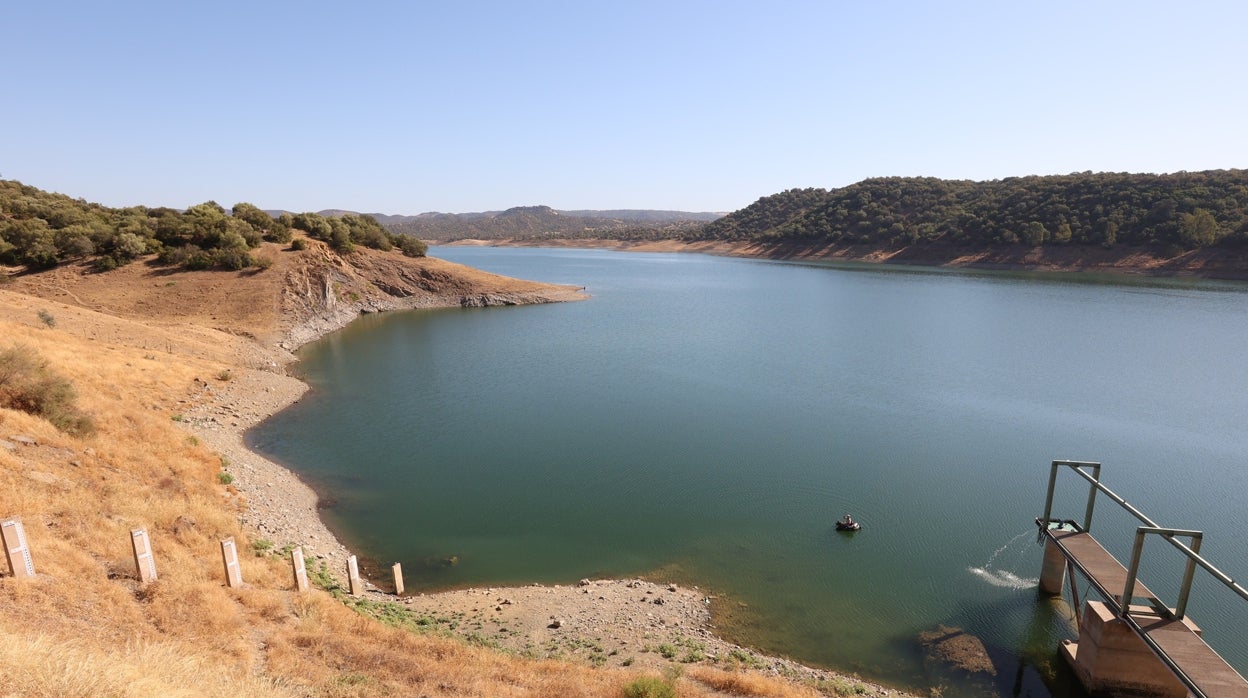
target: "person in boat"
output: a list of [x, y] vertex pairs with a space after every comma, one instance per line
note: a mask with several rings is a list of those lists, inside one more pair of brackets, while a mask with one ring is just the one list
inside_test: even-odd
[[852, 527], [855, 523], [851, 515], [847, 513], [840, 522], [843, 526], [848, 527]]

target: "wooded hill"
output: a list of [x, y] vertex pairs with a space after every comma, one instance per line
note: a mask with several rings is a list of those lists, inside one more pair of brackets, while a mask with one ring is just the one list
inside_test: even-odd
[[547, 206], [513, 207], [501, 212], [457, 214], [429, 213], [419, 215], [398, 223], [386, 223], [392, 232], [429, 240], [448, 241], [467, 239], [495, 240], [502, 239], [567, 239], [600, 238], [635, 240], [673, 239], [691, 233], [704, 222], [716, 218], [720, 214], [638, 210], [560, 212]]
[[1140, 245], [1175, 251], [1222, 245], [1237, 245], [1248, 241], [1248, 170], [1223, 170], [1160, 175], [1088, 172], [1059, 176], [1031, 176], [981, 182], [897, 177], [868, 179], [840, 189], [794, 189], [770, 196], [693, 231], [687, 240], [715, 240], [806, 245], [848, 244], [892, 248], [944, 243], [968, 247], [1079, 245]]
[[264, 241], [292, 243], [292, 230], [301, 230], [345, 253], [356, 244], [386, 251], [398, 246], [407, 256], [424, 256], [425, 246], [421, 240], [388, 232], [372, 217], [348, 215], [327, 217], [314, 213], [286, 214], [274, 218], [250, 203], [237, 203], [229, 212], [212, 200], [183, 210], [143, 207], [112, 208], [49, 192], [11, 180], [0, 180], [0, 264], [23, 265], [32, 270], [50, 268], [64, 262], [89, 258], [98, 271], [112, 269], [149, 254], [158, 254], [157, 263], [191, 269], [240, 269], [266, 265], [266, 260], [250, 254]]

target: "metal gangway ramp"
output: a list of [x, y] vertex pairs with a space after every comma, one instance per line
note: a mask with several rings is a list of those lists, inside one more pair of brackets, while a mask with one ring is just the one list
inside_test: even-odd
[[[1041, 537], [1052, 543], [1065, 558], [1068, 568], [1084, 577], [1118, 618], [1127, 624], [1153, 653], [1194, 696], [1213, 698], [1248, 698], [1248, 682], [1204, 641], [1190, 621], [1185, 621], [1186, 607], [1195, 570], [1198, 566], [1248, 601], [1248, 591], [1199, 555], [1202, 532], [1161, 527], [1099, 482], [1100, 463], [1061, 460], [1052, 462], [1044, 515], [1036, 520]], [[1172, 610], [1137, 579], [1145, 538], [1150, 535], [1159, 536], [1178, 549], [1187, 559], [1178, 601]], [[1090, 529], [1097, 492], [1102, 492], [1143, 524], [1137, 528], [1130, 565], [1126, 567], [1091, 536]], [[1052, 506], [1058, 471], [1067, 467], [1090, 483], [1083, 525], [1071, 520], [1052, 519]], [[1191, 539], [1191, 545], [1183, 543], [1179, 538]], [[1057, 583], [1060, 594], [1061, 579]]]

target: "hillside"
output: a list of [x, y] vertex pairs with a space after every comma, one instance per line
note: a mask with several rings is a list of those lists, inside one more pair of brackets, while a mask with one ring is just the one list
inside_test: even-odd
[[[0, 517], [21, 517], [38, 575], [30, 580], [0, 573], [0, 674], [14, 695], [484, 696], [621, 695], [627, 686], [668, 686], [681, 696], [809, 696], [883, 691], [736, 648], [708, 635], [709, 613], [698, 590], [669, 590], [649, 582], [595, 581], [585, 586], [472, 591], [398, 598], [374, 587], [358, 600], [346, 596], [340, 586], [345, 552], [318, 520], [314, 496], [287, 472], [241, 448], [241, 431], [300, 395], [305, 386], [283, 374], [293, 348], [369, 310], [542, 302], [583, 298], [576, 289], [500, 277], [443, 261], [360, 248], [347, 255], [297, 232], [305, 250], [264, 242], [254, 252], [273, 259], [264, 269], [199, 271], [168, 269], [150, 255], [104, 273], [85, 260], [35, 272], [0, 267], [0, 401], [15, 384], [14, 357], [34, 356], [35, 386], [71, 386], [55, 396], [85, 414], [90, 427], [71, 435], [24, 408], [0, 407]], [[131, 529], [142, 527], [151, 537], [159, 580], [140, 585], [129, 544]], [[304, 595], [293, 591], [286, 548], [303, 545], [317, 589]], [[239, 542], [244, 589], [224, 586], [219, 541], [228, 536]], [[667, 604], [647, 606], [646, 623], [636, 623], [636, 594], [665, 593]], [[645, 649], [648, 644], [676, 643], [689, 659]], [[564, 619], [561, 628], [550, 628], [552, 614]]]
[[607, 228], [586, 229], [576, 234], [532, 234], [521, 229], [503, 238], [468, 234], [442, 243], [532, 246], [602, 247], [634, 251], [693, 252], [781, 259], [810, 259], [1021, 270], [1090, 271], [1239, 278], [1248, 276], [1248, 169], [1162, 175], [1106, 173], [1019, 177], [984, 182], [899, 177], [870, 179], [839, 189], [794, 189], [764, 197], [749, 206], [702, 225], [654, 226], [618, 231]]
[[[529, 239], [586, 239], [600, 237], [619, 239], [658, 239], [680, 235], [698, 225], [721, 217], [723, 213], [636, 209], [596, 210], [557, 210], [547, 206], [520, 206], [501, 211], [453, 213], [428, 212], [415, 215], [366, 214], [340, 209], [320, 210], [317, 214], [328, 218], [346, 216], [366, 216], [376, 221], [393, 233], [413, 236], [425, 240], [448, 242], [466, 239], [494, 240], [518, 238]], [[275, 218], [294, 213], [276, 208], [264, 212]]]
[[979, 248], [1095, 246], [1111, 249], [1119, 245], [1152, 248], [1166, 254], [1206, 248], [1236, 246], [1248, 241], [1248, 170], [1230, 170], [1163, 175], [1091, 173], [1041, 177], [1036, 176], [979, 182], [916, 178], [882, 178], [865, 180], [841, 189], [794, 189], [767, 197], [703, 227], [688, 239], [792, 245], [858, 245], [889, 249], [940, 245]]
[[561, 212], [546, 206], [513, 207], [501, 212], [461, 214], [428, 213], [397, 223], [386, 223], [392, 233], [445, 242], [466, 239], [494, 240], [507, 239], [569, 239], [602, 238], [637, 240], [678, 237], [719, 214], [634, 210]]

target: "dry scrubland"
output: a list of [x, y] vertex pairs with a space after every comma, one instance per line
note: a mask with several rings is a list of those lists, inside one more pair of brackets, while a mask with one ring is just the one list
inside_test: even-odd
[[[282, 347], [341, 325], [363, 308], [416, 307], [462, 302], [514, 302], [559, 299], [569, 290], [509, 281], [432, 260], [405, 262], [396, 255], [369, 252], [345, 261], [314, 243], [306, 253], [270, 248], [276, 264], [259, 274], [216, 272], [167, 273], [140, 263], [101, 275], [69, 267], [0, 284], [0, 351], [18, 345], [29, 347], [76, 387], [77, 405], [93, 419], [94, 432], [72, 437], [38, 416], [0, 407], [0, 517], [21, 516], [39, 575], [27, 581], [0, 575], [0, 694], [41, 696], [174, 695], [284, 695], [572, 696], [667, 695], [809, 696], [853, 691], [854, 684], [828, 681], [817, 687], [736, 667], [671, 664], [665, 671], [526, 658], [443, 636], [394, 628], [355, 612], [324, 590], [295, 594], [286, 558], [256, 549], [260, 536], [240, 523], [249, 505], [234, 484], [223, 484], [221, 456], [177, 422], [214, 396], [203, 385], [280, 367], [288, 355]], [[160, 579], [144, 587], [137, 582], [128, 532], [140, 526], [151, 533]], [[232, 535], [239, 543], [245, 589], [225, 588], [218, 541]], [[412, 289], [407, 295], [379, 291], [405, 283]]]

